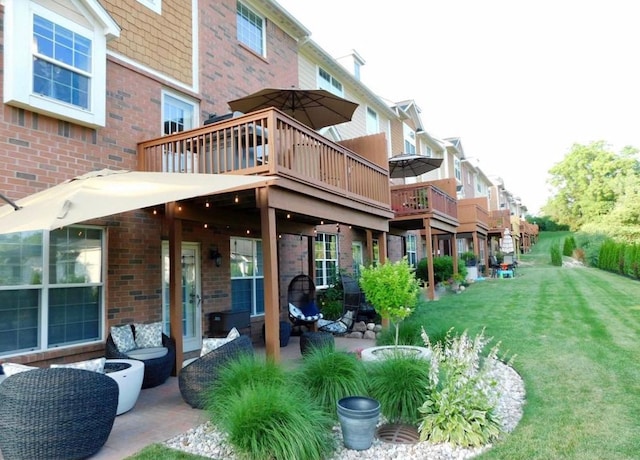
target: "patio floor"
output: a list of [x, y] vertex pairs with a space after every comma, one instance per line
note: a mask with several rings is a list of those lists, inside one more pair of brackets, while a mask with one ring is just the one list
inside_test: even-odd
[[[111, 433], [105, 445], [91, 460], [120, 460], [134, 454], [150, 444], [167, 440], [196, 426], [203, 423], [207, 420], [207, 414], [204, 410], [193, 409], [183, 401], [178, 388], [178, 378], [170, 377], [164, 384], [154, 388], [142, 390], [135, 407], [130, 411], [117, 417]], [[376, 345], [373, 340], [335, 337], [336, 349], [351, 351]], [[293, 336], [286, 347], [281, 348], [281, 358], [283, 362], [294, 364], [302, 359], [300, 354], [299, 337]], [[264, 355], [264, 347], [254, 344], [256, 355]]]

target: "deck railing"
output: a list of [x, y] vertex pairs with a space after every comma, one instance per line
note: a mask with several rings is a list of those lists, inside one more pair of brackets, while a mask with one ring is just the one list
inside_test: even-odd
[[412, 184], [408, 185], [393, 186], [391, 192], [391, 205], [396, 217], [416, 216], [422, 214], [435, 213], [451, 217], [457, 219], [458, 215], [457, 203], [456, 199], [450, 196], [439, 188], [432, 185], [424, 184]]
[[499, 229], [511, 228], [511, 223], [510, 214], [509, 210], [501, 210], [497, 211], [491, 211], [489, 219], [489, 228], [494, 230]]
[[328, 139], [276, 109], [265, 109], [253, 113], [207, 125], [194, 129], [143, 142], [138, 145], [139, 171], [163, 171], [177, 173], [271, 175], [285, 177], [359, 201], [385, 207], [389, 207], [389, 180], [387, 170], [366, 159], [352, 151]]
[[475, 202], [470, 200], [462, 199], [458, 201], [458, 211], [460, 224], [474, 224], [484, 226], [488, 228], [489, 224], [489, 214], [487, 210], [483, 208]]

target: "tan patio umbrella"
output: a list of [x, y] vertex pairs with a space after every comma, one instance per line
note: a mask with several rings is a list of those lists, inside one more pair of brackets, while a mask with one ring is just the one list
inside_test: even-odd
[[429, 157], [422, 155], [402, 153], [391, 157], [388, 162], [389, 166], [389, 176], [392, 178], [398, 178], [415, 177], [436, 169], [441, 166], [443, 159]]
[[155, 172], [143, 172], [104, 169], [99, 171], [95, 171], [70, 179], [60, 184], [32, 195], [0, 207], [0, 234], [34, 230], [50, 230], [96, 218], [179, 200], [260, 186], [277, 179], [271, 177], [213, 174], [190, 174]]
[[276, 108], [315, 130], [350, 121], [358, 104], [321, 89], [267, 88], [257, 92], [229, 102], [230, 110], [247, 113], [271, 107]]

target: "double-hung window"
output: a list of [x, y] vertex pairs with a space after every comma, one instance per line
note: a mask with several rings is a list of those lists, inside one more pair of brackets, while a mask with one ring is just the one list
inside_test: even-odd
[[42, 351], [65, 346], [96, 342], [102, 340], [103, 321], [104, 257], [104, 233], [102, 229], [87, 227], [66, 227], [52, 232], [28, 232], [0, 235], [0, 260], [4, 260], [0, 267], [0, 356], [36, 351]]
[[265, 37], [265, 22], [263, 18], [254, 12], [241, 2], [237, 2], [237, 39], [260, 56], [266, 56]]
[[409, 266], [416, 267], [417, 265], [417, 240], [416, 235], [412, 234], [408, 234], [406, 238], [406, 253]]
[[318, 70], [318, 76], [317, 80], [319, 88], [330, 92], [338, 96], [343, 97], [344, 95], [343, 87], [340, 81], [323, 68], [319, 67]]
[[231, 258], [230, 262], [231, 268], [231, 287], [232, 311], [250, 310], [251, 315], [263, 315], [265, 311], [264, 306], [264, 289], [263, 256], [261, 240], [242, 238], [231, 238]]
[[416, 154], [416, 148], [415, 131], [406, 124], [403, 124], [404, 146], [404, 154]]
[[87, 10], [58, 8], [50, 10], [40, 4], [27, 0], [6, 0], [5, 6], [4, 79], [4, 102], [57, 118], [93, 127], [105, 126], [106, 84], [106, 39], [120, 35], [118, 26], [98, 2], [88, 3]]
[[378, 115], [376, 111], [369, 107], [367, 107], [366, 116], [366, 128], [367, 134], [376, 134], [380, 131], [379, 128]]
[[318, 233], [315, 239], [315, 259], [316, 275], [315, 283], [317, 288], [328, 287], [337, 274], [338, 266], [338, 239], [336, 234]]

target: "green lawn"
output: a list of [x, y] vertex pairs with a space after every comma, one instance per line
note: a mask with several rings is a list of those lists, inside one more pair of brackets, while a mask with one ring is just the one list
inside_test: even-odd
[[[524, 255], [515, 279], [491, 279], [473, 284], [467, 291], [459, 295], [448, 295], [435, 302], [428, 302], [417, 314], [429, 332], [440, 334], [452, 327], [461, 332], [466, 328], [473, 334], [486, 327], [486, 334], [502, 342], [501, 350], [516, 356], [514, 366], [525, 380], [527, 395], [524, 417], [514, 432], [480, 458], [487, 459], [576, 459], [583, 460], [640, 459], [640, 283], [595, 269], [554, 267], [550, 263], [549, 249], [552, 243], [561, 243], [566, 233], [544, 233], [531, 254]], [[158, 458], [158, 451], [152, 451], [134, 458]]]
[[527, 399], [524, 416], [516, 430], [506, 441], [485, 454], [482, 458], [521, 459], [640, 459], [640, 341], [640, 283], [591, 268], [554, 267], [550, 263], [549, 247], [554, 242], [562, 243], [565, 233], [543, 234], [531, 254], [524, 255], [515, 279], [495, 279], [476, 283], [461, 295], [448, 295], [436, 302], [430, 302], [421, 313], [428, 331], [439, 332], [452, 326], [461, 332], [465, 328], [474, 333], [486, 326], [486, 334], [502, 341], [501, 349], [517, 355], [514, 366], [526, 381]]

